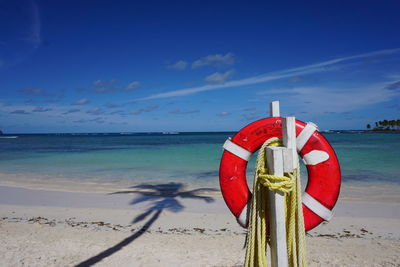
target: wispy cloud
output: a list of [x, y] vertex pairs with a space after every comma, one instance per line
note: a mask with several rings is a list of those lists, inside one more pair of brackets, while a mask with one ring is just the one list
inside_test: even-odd
[[[394, 82], [383, 82], [365, 86], [349, 88], [308, 87], [299, 87], [290, 89], [272, 90], [268, 91], [268, 95], [275, 94], [285, 93], [285, 101], [293, 106], [297, 106], [304, 111], [313, 112], [336, 113], [338, 112], [343, 113], [355, 110], [371, 105], [388, 101], [400, 95], [400, 90], [392, 90], [388, 88]], [[318, 101], [311, 101], [314, 99], [318, 99]]]
[[118, 81], [114, 80], [106, 81], [101, 80], [97, 80], [93, 82], [92, 83], [92, 84], [94, 92], [99, 93], [108, 93], [113, 92], [118, 90], [117, 83], [118, 85]]
[[171, 110], [169, 113], [178, 115], [179, 114], [191, 114], [200, 112], [200, 111], [196, 109], [191, 110], [187, 110], [173, 109], [175, 110]]
[[57, 98], [53, 98], [45, 100], [42, 102], [49, 103], [57, 103], [62, 101], [62, 97], [61, 96]]
[[[2, 3], [2, 19], [7, 18], [6, 12], [11, 11], [10, 15], [18, 18], [18, 20], [7, 20], [7, 27], [14, 30], [13, 37], [9, 39], [10, 35], [6, 32], [2, 32], [0, 43], [1, 52], [0, 59], [0, 68], [6, 68], [20, 63], [35, 52], [39, 48], [42, 43], [41, 32], [41, 22], [39, 9], [35, 0], [29, 1], [9, 1], [3, 7]], [[23, 29], [20, 25], [24, 25]]]
[[91, 101], [87, 100], [89, 99], [84, 98], [80, 99], [70, 104], [73, 105], [84, 105], [89, 103]]
[[209, 55], [200, 59], [197, 60], [192, 63], [192, 67], [193, 69], [202, 67], [207, 66], [213, 66], [218, 67], [228, 65], [232, 65], [236, 62], [235, 57], [233, 53], [228, 53], [224, 55], [222, 54]]
[[104, 119], [100, 117], [97, 117], [93, 119], [81, 119], [73, 121], [73, 123], [78, 123], [80, 124], [93, 122], [101, 124], [105, 123], [105, 120]]
[[31, 111], [34, 112], [45, 112], [53, 110], [51, 109], [53, 108], [38, 107], [35, 108]]
[[187, 68], [188, 64], [188, 62], [181, 60], [173, 64], [167, 66], [168, 69], [181, 70], [185, 70]]
[[222, 117], [226, 116], [231, 115], [231, 112], [224, 111], [219, 113], [216, 115]]
[[27, 115], [32, 113], [25, 111], [27, 110], [15, 110], [9, 113], [11, 114], [26, 115]]
[[24, 88], [20, 90], [19, 91], [24, 94], [29, 95], [46, 95], [46, 94], [42, 88], [38, 88], [26, 87], [28, 88]]
[[140, 86], [140, 83], [137, 81], [135, 81], [130, 83], [123, 89], [126, 91], [131, 91], [135, 89]]
[[25, 95], [27, 95], [31, 97], [45, 97], [50, 98], [48, 97], [54, 98], [58, 98], [57, 102], [58, 101], [63, 97], [64, 90], [52, 91], [42, 89], [44, 88], [27, 87], [19, 90], [19, 92]]
[[97, 117], [88, 121], [99, 123], [100, 124], [105, 123], [105, 122], [104, 118], [100, 117]]
[[[327, 72], [341, 67], [339, 63], [345, 63], [352, 60], [362, 59], [377, 56], [394, 54], [400, 52], [400, 48], [392, 49], [382, 50], [351, 56], [338, 58], [308, 65], [268, 73], [243, 79], [230, 81], [223, 84], [206, 85], [198, 87], [193, 87], [162, 93], [151, 95], [137, 100], [145, 100], [166, 98], [184, 96], [198, 93], [206, 91], [216, 90], [226, 88], [235, 87], [263, 83], [284, 78], [292, 77], [301, 75], [324, 72]], [[361, 65], [361, 62], [357, 63]]]
[[114, 111], [107, 114], [114, 115], [118, 115], [125, 116], [130, 114], [123, 110], [118, 110]]
[[304, 77], [300, 76], [293, 76], [295, 77], [291, 77], [289, 80], [290, 82], [295, 83], [302, 82], [304, 79]]
[[145, 112], [150, 112], [158, 108], [160, 106], [156, 105], [149, 105], [147, 106], [142, 108], [134, 111], [130, 114], [137, 115], [138, 115]]
[[100, 108], [93, 108], [89, 110], [85, 113], [92, 115], [100, 115], [104, 113], [104, 111]]
[[33, 48], [38, 48], [41, 44], [42, 43], [41, 36], [41, 23], [39, 9], [37, 5], [34, 1], [31, 1], [32, 9], [32, 21], [30, 33], [28, 37], [28, 39], [32, 44], [35, 47]]
[[70, 109], [65, 112], [61, 114], [65, 115], [78, 112], [81, 110], [79, 109]]
[[96, 93], [100, 93], [100, 94], [104, 93], [123, 92], [123, 91], [128, 92], [133, 90], [140, 86], [140, 84], [138, 81], [134, 81], [130, 83], [126, 86], [119, 86], [119, 82], [116, 80], [111, 80], [107, 81], [103, 80], [97, 80], [93, 82], [92, 83], [93, 91]]
[[205, 78], [205, 81], [210, 84], [220, 84], [224, 83], [233, 76], [234, 72], [233, 70], [230, 70], [223, 73], [217, 72], [216, 72], [210, 75]]
[[396, 81], [396, 82], [390, 84], [386, 86], [386, 89], [395, 91], [399, 91], [400, 89], [400, 81]]

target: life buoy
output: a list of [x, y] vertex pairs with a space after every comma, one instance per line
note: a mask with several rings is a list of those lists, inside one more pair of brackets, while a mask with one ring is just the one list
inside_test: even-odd
[[[308, 182], [302, 199], [305, 230], [308, 231], [319, 225], [323, 220], [328, 221], [332, 216], [332, 210], [335, 205], [339, 195], [341, 180], [340, 168], [337, 157], [333, 149], [327, 140], [317, 131], [317, 127], [311, 123], [306, 123], [296, 120], [296, 144], [298, 153], [302, 158], [307, 168], [308, 176]], [[224, 145], [224, 151], [221, 159], [219, 177], [222, 194], [227, 205], [243, 227], [247, 227], [248, 222], [247, 220], [248, 204], [252, 194], [248, 187], [246, 179], [246, 169], [248, 161], [253, 153], [259, 149], [265, 141], [273, 137], [282, 138], [282, 119], [279, 117], [272, 117], [259, 120], [247, 125], [231, 138], [226, 141]]]

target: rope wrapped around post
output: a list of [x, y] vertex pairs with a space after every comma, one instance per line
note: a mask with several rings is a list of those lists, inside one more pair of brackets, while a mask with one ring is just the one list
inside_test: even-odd
[[283, 176], [272, 175], [268, 173], [265, 149], [268, 146], [282, 146], [282, 141], [277, 138], [271, 138], [265, 142], [258, 152], [253, 189], [253, 200], [252, 198], [249, 220], [249, 227], [247, 235], [246, 244], [247, 244], [245, 266], [249, 267], [258, 266], [267, 266], [266, 253], [266, 245], [269, 241], [269, 236], [268, 207], [267, 203], [268, 199], [268, 190], [277, 191], [281, 192], [285, 194], [285, 209], [288, 261], [288, 266], [306, 266], [305, 231], [303, 214], [301, 200], [301, 191], [299, 166], [291, 173], [287, 173]]

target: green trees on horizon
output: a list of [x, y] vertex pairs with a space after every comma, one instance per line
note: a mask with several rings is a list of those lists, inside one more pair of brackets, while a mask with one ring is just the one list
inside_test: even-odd
[[[374, 126], [373, 130], [400, 130], [400, 119], [394, 120], [386, 120], [386, 119], [384, 120], [375, 122], [375, 128]], [[371, 129], [371, 125], [369, 124], [367, 124], [367, 129]]]

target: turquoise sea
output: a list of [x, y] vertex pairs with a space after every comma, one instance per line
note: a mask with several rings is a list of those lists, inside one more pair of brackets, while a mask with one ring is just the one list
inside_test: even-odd
[[[142, 183], [162, 183], [177, 182], [195, 186], [218, 186], [218, 173], [219, 163], [222, 152], [222, 145], [227, 138], [235, 134], [230, 132], [218, 132], [216, 133], [144, 133], [96, 134], [33, 134], [19, 135], [15, 138], [0, 138], [0, 172], [4, 177], [21, 176], [26, 178], [33, 177], [44, 177], [50, 182], [57, 179], [78, 182], [82, 180], [91, 182], [135, 184]], [[347, 183], [391, 183], [400, 184], [400, 133], [331, 132], [323, 135], [328, 139], [338, 155], [342, 171], [342, 182]], [[249, 177], [254, 164], [254, 159], [249, 164]]]

